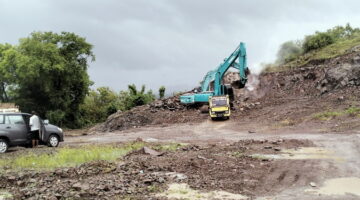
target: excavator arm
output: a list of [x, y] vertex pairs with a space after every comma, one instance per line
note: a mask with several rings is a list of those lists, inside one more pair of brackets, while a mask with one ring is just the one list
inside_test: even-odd
[[[201, 84], [201, 92], [193, 94], [187, 94], [180, 96], [180, 100], [182, 104], [204, 103], [208, 103], [209, 97], [214, 96], [224, 95], [226, 93], [225, 90], [226, 86], [222, 85], [222, 80], [225, 74], [229, 70], [230, 66], [238, 70], [239, 70], [240, 80], [240, 88], [245, 86], [247, 79], [247, 73], [248, 69], [247, 66], [246, 51], [245, 44], [241, 42], [240, 44], [230, 56], [224, 60], [224, 62], [217, 67], [217, 69], [208, 72], [204, 78]], [[213, 91], [211, 87], [210, 87], [211, 83], [214, 83]]]
[[[224, 63], [219, 66], [216, 72], [215, 76], [214, 91], [214, 95], [216, 96], [220, 95], [224, 95], [224, 92], [222, 88], [222, 81], [223, 77], [230, 67], [233, 67], [239, 70], [240, 78], [241, 83], [245, 84], [247, 81], [247, 77], [246, 72], [247, 68], [246, 57], [246, 53], [245, 44], [241, 42], [239, 46], [236, 49], [228, 58], [224, 60]], [[237, 63], [236, 60], [240, 60]]]
[[210, 91], [210, 83], [214, 81], [215, 77], [216, 71], [209, 71], [206, 75], [201, 83], [201, 91], [203, 92]]

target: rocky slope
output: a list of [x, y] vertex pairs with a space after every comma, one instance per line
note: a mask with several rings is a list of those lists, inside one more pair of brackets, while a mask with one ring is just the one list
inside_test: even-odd
[[[302, 122], [310, 119], [313, 114], [329, 110], [338, 109], [343, 110], [349, 107], [358, 107], [360, 79], [360, 48], [354, 48], [346, 54], [335, 58], [324, 60], [314, 60], [305, 65], [279, 72], [263, 73], [259, 75], [250, 75], [246, 88], [242, 89], [235, 89], [235, 97], [233, 116], [232, 120], [251, 121], [256, 118], [266, 124], [272, 124], [285, 120], [297, 122]], [[178, 96], [174, 96], [166, 99], [158, 100], [148, 105], [137, 107], [129, 111], [123, 112], [118, 112], [110, 116], [106, 122], [95, 128], [98, 132], [121, 130], [148, 125], [176, 123], [199, 122], [209, 119], [206, 114], [201, 114], [198, 107], [192, 107], [181, 105]], [[224, 80], [227, 83], [234, 85], [240, 77], [235, 73], [228, 73]]]

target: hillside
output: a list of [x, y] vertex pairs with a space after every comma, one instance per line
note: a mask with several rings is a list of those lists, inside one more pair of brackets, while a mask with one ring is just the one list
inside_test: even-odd
[[[360, 82], [360, 45], [347, 44], [347, 50], [343, 45], [335, 50], [339, 55], [329, 58], [325, 58], [334, 46], [332, 45], [311, 54], [307, 54], [292, 62], [280, 67], [272, 72], [264, 72], [257, 76], [251, 74], [247, 88], [241, 89], [235, 89], [236, 98], [231, 121], [247, 124], [248, 129], [259, 127], [256, 123], [261, 121], [262, 126], [272, 129], [285, 128], [295, 129], [299, 126], [319, 131], [345, 131], [360, 126], [360, 106], [359, 101], [360, 93], [358, 89]], [[135, 108], [129, 111], [116, 113], [109, 117], [107, 121], [93, 130], [97, 132], [122, 130], [152, 125], [161, 125], [179, 123], [194, 123], [206, 121], [208, 118], [207, 114], [201, 114], [197, 107], [187, 107], [180, 104], [177, 96], [162, 100], [158, 100], [151, 104]], [[233, 83], [238, 77], [235, 73], [229, 73], [225, 78], [226, 83]], [[300, 66], [288, 67], [293, 63], [300, 63]], [[301, 62], [307, 55], [307, 62]]]

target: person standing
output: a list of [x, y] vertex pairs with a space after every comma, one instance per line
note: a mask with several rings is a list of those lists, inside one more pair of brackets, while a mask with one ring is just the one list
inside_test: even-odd
[[32, 147], [33, 147], [37, 146], [39, 142], [40, 126], [40, 119], [35, 111], [32, 111], [32, 116], [30, 118], [30, 124], [29, 122], [32, 138]]

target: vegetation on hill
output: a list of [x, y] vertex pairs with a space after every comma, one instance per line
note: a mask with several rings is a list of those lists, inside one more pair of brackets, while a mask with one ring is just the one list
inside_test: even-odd
[[311, 35], [305, 36], [305, 38], [301, 40], [295, 41], [288, 41], [282, 44], [278, 50], [276, 62], [271, 64], [265, 64], [264, 72], [282, 71], [290, 69], [298, 66], [302, 66], [313, 60], [322, 60], [331, 58], [346, 54], [347, 50], [348, 50], [356, 46], [360, 45], [360, 28], [353, 28], [348, 24], [345, 26], [337, 26], [328, 30], [324, 32], [320, 32], [318, 31]]

